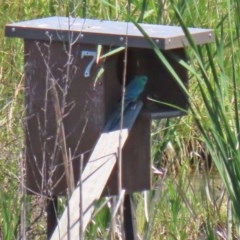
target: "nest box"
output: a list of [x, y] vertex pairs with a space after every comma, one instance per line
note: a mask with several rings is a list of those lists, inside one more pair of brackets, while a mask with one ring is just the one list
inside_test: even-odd
[[[188, 100], [171, 75], [156, 55], [149, 42], [133, 23], [60, 17], [50, 17], [5, 25], [5, 34], [10, 37], [19, 37], [24, 39], [25, 83], [26, 125], [25, 123], [27, 171], [27, 185], [29, 192], [56, 195], [64, 193], [66, 188], [63, 163], [64, 153], [73, 162], [75, 182], [79, 177], [79, 163], [81, 158], [86, 162], [96, 143], [112, 110], [121, 97], [121, 89], [125, 66], [127, 82], [133, 75], [141, 74], [146, 75], [149, 79], [142, 98], [144, 105], [142, 113], [138, 118], [123, 149], [123, 186], [128, 192], [139, 191], [150, 188], [151, 184], [150, 139], [150, 127], [151, 119], [178, 116], [184, 113], [178, 109], [188, 109]], [[186, 60], [185, 47], [189, 43], [180, 27], [145, 24], [140, 24], [143, 29], [165, 55], [183, 83], [188, 86], [188, 72], [176, 62], [171, 56]], [[213, 30], [205, 29], [189, 28], [189, 32], [196, 44], [202, 44], [214, 41]], [[117, 191], [116, 170], [110, 178], [105, 190], [106, 195]], [[127, 48], [127, 59], [125, 59], [124, 51], [120, 51], [96, 62], [96, 58], [117, 49], [122, 46]], [[171, 109], [170, 105], [178, 107]], [[156, 100], [152, 102], [149, 98]]]

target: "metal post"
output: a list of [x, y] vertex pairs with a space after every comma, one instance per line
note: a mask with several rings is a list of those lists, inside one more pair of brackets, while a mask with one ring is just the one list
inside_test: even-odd
[[54, 197], [50, 200], [48, 200], [47, 207], [46, 212], [47, 210], [47, 239], [50, 239], [55, 228], [57, 224], [57, 206], [58, 198], [56, 197]]
[[135, 240], [137, 239], [136, 226], [136, 218], [134, 208], [132, 205], [132, 202], [130, 194], [126, 194], [125, 196], [124, 203], [124, 220], [125, 238], [128, 240]]

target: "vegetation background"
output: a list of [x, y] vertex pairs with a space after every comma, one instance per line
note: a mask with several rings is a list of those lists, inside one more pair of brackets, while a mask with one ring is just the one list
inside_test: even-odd
[[[4, 38], [4, 27], [6, 23], [56, 15], [128, 21], [129, 16], [136, 21], [158, 24], [181, 25], [189, 36], [185, 27], [199, 27], [214, 28], [216, 35], [216, 42], [206, 46], [195, 46], [189, 37], [191, 45], [187, 50], [189, 57], [188, 62], [179, 62], [189, 71], [190, 83], [190, 88], [187, 92], [191, 103], [188, 116], [164, 121], [154, 121], [152, 125], [152, 159], [155, 166], [164, 168], [168, 171], [163, 177], [155, 176], [153, 190], [146, 193], [135, 193], [134, 197], [136, 205], [139, 236], [144, 239], [239, 239], [240, 235], [239, 230], [240, 212], [238, 208], [240, 193], [239, 110], [239, 77], [240, 64], [239, 43], [240, 20], [239, 16], [240, 8], [240, 0], [174, 0], [170, 1], [162, 0], [87, 0], [22, 0], [0, 0], [0, 129], [0, 239], [8, 240], [17, 239], [46, 239], [46, 228], [44, 218], [45, 204], [41, 196], [26, 196], [22, 180], [25, 174], [23, 158], [24, 146], [24, 136], [23, 132], [24, 116], [23, 42], [19, 39]], [[85, 239], [107, 239], [109, 235], [109, 210], [106, 206], [94, 219], [85, 234]], [[161, 52], [155, 49], [160, 59], [174, 75], [174, 71], [162, 57]], [[27, 221], [22, 225], [22, 214], [26, 214]]]

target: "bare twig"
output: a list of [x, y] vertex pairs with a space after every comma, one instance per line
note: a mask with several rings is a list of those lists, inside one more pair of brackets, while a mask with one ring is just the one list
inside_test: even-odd
[[60, 140], [59, 143], [61, 147], [63, 160], [65, 171], [67, 186], [69, 190], [68, 191], [71, 197], [71, 195], [74, 189], [74, 185], [73, 168], [72, 163], [69, 158], [68, 155], [67, 151], [66, 138], [65, 131], [62, 119], [62, 113], [61, 109], [58, 95], [56, 87], [56, 83], [55, 83], [53, 78], [50, 78], [52, 85], [52, 94], [54, 102], [54, 107], [57, 121], [58, 129], [58, 136]]
[[230, 199], [228, 196], [227, 205], [227, 238], [228, 240], [232, 240], [234, 238], [232, 238], [233, 236], [232, 231], [233, 227], [232, 218], [233, 218], [232, 213], [232, 204]]
[[126, 37], [124, 53], [124, 60], [123, 79], [122, 90], [121, 107], [120, 126], [119, 142], [118, 155], [118, 192], [120, 204], [119, 210], [120, 216], [120, 227], [123, 238], [124, 239], [125, 239], [124, 228], [123, 224], [124, 220], [123, 213], [124, 212], [123, 205], [123, 201], [121, 201], [121, 195], [123, 191], [122, 186], [122, 134], [123, 124], [124, 108], [126, 84], [127, 66], [128, 48], [127, 49], [128, 43], [128, 39], [127, 35], [128, 31], [128, 24], [127, 26], [126, 33]]
[[80, 193], [79, 200], [79, 207], [80, 215], [79, 213], [80, 218], [79, 231], [79, 239], [82, 240], [84, 239], [83, 230], [83, 204], [82, 202], [83, 198], [82, 193], [83, 195], [82, 190], [82, 178], [83, 164], [84, 158], [82, 153], [80, 160], [80, 168], [79, 170], [80, 174], [79, 179], [79, 195]]
[[22, 202], [21, 203], [21, 227], [20, 232], [21, 238], [22, 240], [26, 240], [26, 196], [25, 179], [25, 157], [24, 157], [22, 152], [20, 158], [21, 168], [20, 166], [21, 171], [20, 171], [21, 173], [21, 195]]

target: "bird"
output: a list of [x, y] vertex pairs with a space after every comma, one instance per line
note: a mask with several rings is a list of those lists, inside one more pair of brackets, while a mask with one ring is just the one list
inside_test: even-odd
[[[148, 80], [148, 77], [144, 75], [135, 75], [129, 82], [125, 89], [124, 102], [124, 108], [123, 113], [128, 109], [131, 104], [137, 101], [140, 96], [143, 92], [145, 88], [146, 84]], [[117, 126], [117, 124], [119, 124], [121, 117], [121, 99], [120, 99], [117, 105], [114, 109], [114, 111], [112, 115], [110, 117], [105, 127], [106, 130], [111, 130]]]
[[126, 86], [124, 99], [125, 103], [129, 102], [133, 102], [137, 100], [144, 90], [146, 84], [148, 80], [148, 77], [144, 75], [137, 75], [133, 78], [134, 79], [130, 81], [127, 86]]

